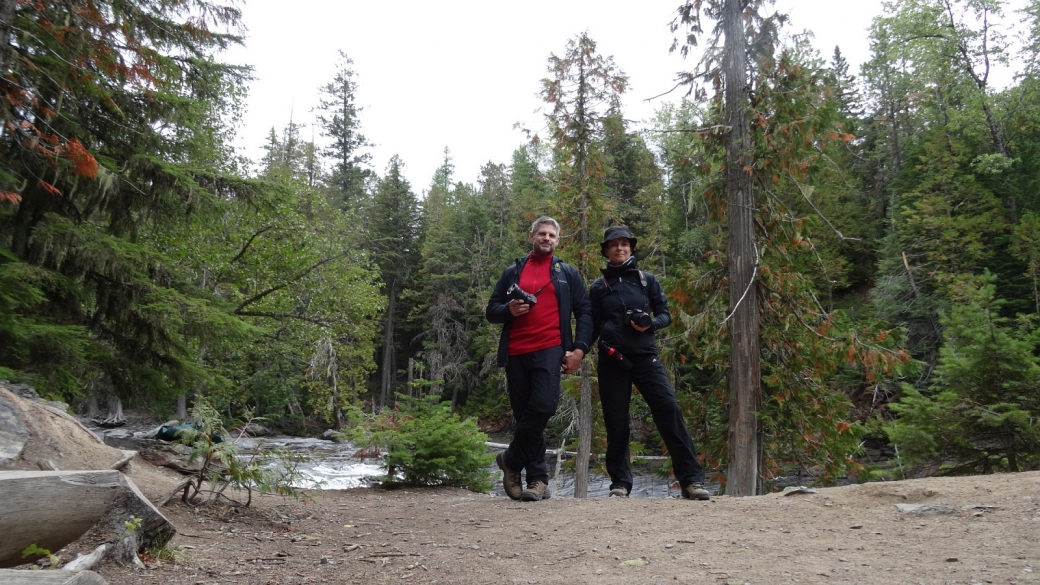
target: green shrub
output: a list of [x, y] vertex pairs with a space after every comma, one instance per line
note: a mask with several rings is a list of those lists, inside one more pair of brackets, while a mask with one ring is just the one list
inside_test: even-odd
[[370, 428], [354, 434], [352, 439], [386, 451], [383, 462], [387, 473], [381, 480], [388, 486], [410, 485], [415, 486], [453, 486], [486, 493], [494, 486], [490, 466], [494, 458], [486, 449], [487, 436], [480, 431], [474, 419], [461, 420], [459, 416], [451, 412], [450, 404], [438, 402], [434, 399], [401, 397], [393, 410], [386, 410]]
[[[222, 497], [238, 504], [249, 506], [254, 490], [261, 495], [272, 494], [296, 498], [306, 497], [306, 493], [294, 486], [309, 481], [299, 468], [304, 458], [286, 449], [259, 451], [246, 459], [239, 458], [238, 448], [235, 443], [224, 439], [228, 434], [219, 415], [206, 399], [199, 399], [192, 411], [192, 417], [197, 429], [190, 426], [178, 430], [176, 440], [192, 448], [189, 463], [201, 460], [201, 468], [183, 484], [182, 501], [190, 504], [199, 503], [204, 482], [208, 482], [211, 499], [215, 501]], [[234, 501], [224, 493], [228, 487], [247, 491], [247, 501], [243, 503]], [[246, 424], [259, 419], [247, 417]]]

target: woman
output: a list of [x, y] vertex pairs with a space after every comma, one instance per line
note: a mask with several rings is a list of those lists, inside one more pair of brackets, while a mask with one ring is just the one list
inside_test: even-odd
[[602, 277], [596, 280], [590, 288], [595, 339], [599, 338], [599, 355], [597, 368], [600, 395], [607, 434], [606, 467], [611, 480], [610, 496], [628, 497], [632, 487], [629, 447], [629, 409], [632, 387], [634, 383], [650, 408], [654, 422], [671, 456], [674, 475], [680, 484], [683, 498], [708, 501], [710, 494], [704, 487], [704, 473], [673, 388], [658, 356], [654, 332], [670, 324], [670, 316], [661, 286], [653, 275], [638, 270], [633, 254], [638, 241], [626, 226], [613, 226], [605, 231], [600, 251], [609, 260]]

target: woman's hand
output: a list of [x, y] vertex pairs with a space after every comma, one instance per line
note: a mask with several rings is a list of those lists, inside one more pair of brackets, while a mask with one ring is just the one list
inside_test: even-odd
[[636, 321], [630, 321], [630, 325], [635, 329], [640, 332], [644, 332], [650, 329], [651, 326], [641, 327], [634, 322]]
[[565, 352], [562, 368], [563, 373], [568, 374], [573, 374], [577, 372], [580, 366], [581, 361], [584, 356], [584, 351], [580, 349], [576, 349], [573, 351], [569, 351]]

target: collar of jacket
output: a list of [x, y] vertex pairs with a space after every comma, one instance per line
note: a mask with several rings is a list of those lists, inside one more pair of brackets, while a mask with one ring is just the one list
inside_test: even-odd
[[[515, 277], [517, 282], [519, 282], [520, 273], [530, 258], [530, 254], [516, 259], [515, 264], [516, 268]], [[555, 275], [561, 271], [562, 260], [554, 254], [552, 254], [550, 265], [550, 274]]]
[[629, 271], [633, 271], [638, 272], [635, 256], [630, 256], [626, 261], [619, 265], [615, 265], [608, 263], [606, 267], [601, 269], [602, 274], [606, 277], [612, 276], [614, 277], [618, 277]]

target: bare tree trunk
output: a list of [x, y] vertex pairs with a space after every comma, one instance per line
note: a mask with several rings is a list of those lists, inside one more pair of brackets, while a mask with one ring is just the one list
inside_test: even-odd
[[101, 414], [101, 410], [98, 406], [98, 393], [93, 391], [92, 391], [86, 399], [86, 417], [92, 421]]
[[11, 32], [15, 13], [15, 7], [17, 3], [13, 0], [5, 0], [0, 3], [0, 69], [6, 71], [9, 60], [9, 55], [14, 52], [9, 49]]
[[394, 317], [396, 301], [396, 296], [395, 283], [391, 283], [389, 300], [386, 319], [381, 376], [381, 390], [380, 407], [384, 407], [388, 404], [389, 393], [394, 377], [394, 349], [393, 344], [394, 322]]
[[592, 398], [592, 383], [589, 368], [589, 361], [583, 360], [580, 366], [581, 385], [578, 409], [578, 445], [575, 463], [574, 498], [587, 498], [589, 462], [591, 451], [591, 443], [592, 427], [591, 420]]
[[414, 376], [414, 358], [409, 357], [408, 362], [408, 388], [407, 393], [410, 397], [414, 396], [413, 392]]
[[747, 109], [749, 95], [746, 44], [743, 22], [742, 0], [726, 0], [723, 15], [725, 38], [725, 109], [729, 131], [726, 141], [726, 176], [729, 238], [728, 244], [729, 295], [731, 344], [729, 382], [729, 468], [727, 472], [726, 494], [734, 496], [756, 495], [758, 491], [760, 440], [759, 426], [756, 414], [760, 407], [759, 317], [754, 279], [757, 268], [757, 247], [754, 235], [754, 202], [750, 169], [751, 161], [746, 159], [751, 146]]
[[187, 403], [186, 394], [182, 393], [177, 396], [177, 403], [175, 417], [179, 420], [185, 420], [187, 417]]

